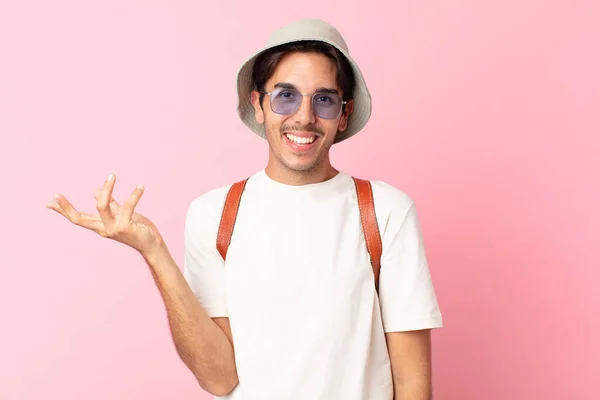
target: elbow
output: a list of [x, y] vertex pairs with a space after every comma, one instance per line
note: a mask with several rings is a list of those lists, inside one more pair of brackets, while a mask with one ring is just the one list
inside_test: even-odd
[[213, 396], [221, 397], [229, 395], [234, 390], [238, 383], [237, 371], [233, 371], [228, 373], [223, 373], [210, 376], [202, 375], [195, 373], [196, 379], [202, 389]]
[[231, 387], [222, 387], [218, 388], [210, 393], [215, 396], [219, 397], [223, 397], [230, 394], [233, 390], [235, 386]]
[[238, 384], [238, 380], [237, 369], [234, 362], [230, 363], [210, 362], [206, 362], [202, 363], [188, 360], [186, 364], [202, 389], [213, 396], [221, 397], [229, 395], [235, 388]]
[[209, 384], [201, 384], [201, 385], [205, 391], [214, 396], [223, 397], [229, 395], [234, 389], [237, 385], [237, 380], [230, 380], [226, 382], [215, 383]]

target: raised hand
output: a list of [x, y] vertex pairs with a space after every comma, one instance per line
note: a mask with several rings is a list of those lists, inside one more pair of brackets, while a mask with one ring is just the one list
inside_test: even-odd
[[101, 188], [97, 190], [95, 194], [97, 214], [88, 214], [77, 211], [65, 197], [60, 195], [55, 195], [55, 201], [48, 203], [46, 207], [57, 212], [74, 224], [93, 231], [103, 237], [112, 239], [125, 244], [135, 249], [145, 256], [151, 252], [160, 248], [163, 244], [162, 237], [154, 224], [147, 218], [135, 212], [136, 207], [144, 190], [143, 186], [138, 185], [124, 204], [120, 205], [113, 199], [112, 194], [116, 180], [115, 176], [111, 174]]

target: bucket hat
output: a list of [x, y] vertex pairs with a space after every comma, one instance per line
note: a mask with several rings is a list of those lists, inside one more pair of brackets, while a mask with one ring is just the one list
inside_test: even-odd
[[237, 112], [243, 123], [259, 136], [266, 138], [265, 126], [256, 122], [254, 109], [251, 103], [252, 79], [252, 73], [255, 60], [264, 51], [280, 45], [300, 41], [321, 41], [336, 47], [349, 62], [353, 71], [355, 80], [353, 112], [349, 116], [347, 127], [343, 132], [338, 132], [334, 144], [349, 138], [359, 132], [367, 123], [371, 114], [371, 97], [362, 74], [357, 64], [350, 56], [347, 44], [337, 29], [325, 21], [318, 19], [302, 19], [291, 23], [274, 31], [269, 37], [265, 46], [250, 56], [240, 67], [237, 74], [237, 85], [238, 103]]

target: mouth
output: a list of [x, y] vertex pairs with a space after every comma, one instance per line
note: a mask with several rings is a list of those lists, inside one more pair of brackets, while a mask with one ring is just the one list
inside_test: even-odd
[[317, 142], [320, 137], [314, 134], [307, 132], [303, 132], [301, 133], [285, 133], [284, 136], [288, 145], [293, 149], [299, 151], [304, 151], [308, 150], [314, 146], [315, 142]]

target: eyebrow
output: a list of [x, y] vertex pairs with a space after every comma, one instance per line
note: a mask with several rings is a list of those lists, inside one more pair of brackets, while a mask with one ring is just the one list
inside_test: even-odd
[[[299, 89], [294, 85], [290, 83], [284, 82], [279, 82], [274, 85], [274, 89], [275, 88], [294, 89], [299, 91]], [[340, 95], [340, 94], [336, 89], [330, 88], [321, 87], [314, 92], [317, 93], [328, 93]]]

